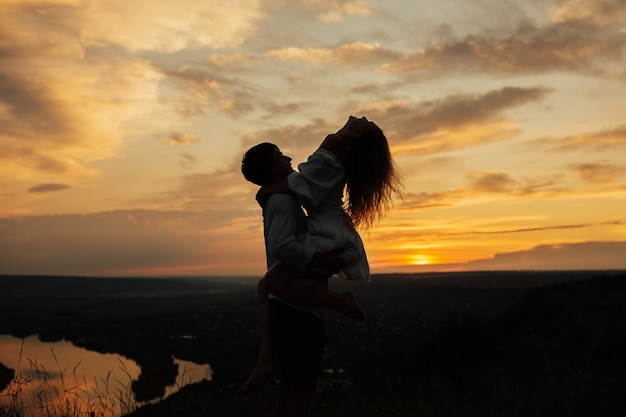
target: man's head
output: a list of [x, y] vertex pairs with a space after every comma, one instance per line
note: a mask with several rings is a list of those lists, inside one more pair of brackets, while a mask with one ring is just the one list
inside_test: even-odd
[[274, 144], [265, 142], [252, 147], [244, 154], [241, 166], [242, 173], [247, 180], [257, 185], [264, 186], [271, 184], [276, 181], [286, 178], [293, 170], [290, 157], [283, 155], [279, 148]]

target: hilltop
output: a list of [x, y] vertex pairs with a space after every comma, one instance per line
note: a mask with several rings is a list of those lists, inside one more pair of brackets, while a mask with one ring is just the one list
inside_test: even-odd
[[[623, 388], [626, 384], [626, 274], [608, 274], [590, 278], [584, 276], [551, 285], [520, 287], [516, 302], [498, 312], [513, 296], [512, 292], [495, 290], [492, 282], [495, 275], [481, 276], [474, 287], [464, 285], [471, 281], [458, 282], [468, 277], [457, 277], [444, 283], [424, 283], [420, 286], [400, 285], [405, 277], [396, 277], [400, 282], [386, 282], [390, 292], [383, 292], [378, 299], [387, 302], [373, 320], [385, 322], [377, 326], [370, 324], [362, 339], [351, 339], [353, 354], [342, 369], [344, 380], [336, 379], [330, 383], [323, 378], [313, 416], [534, 416], [584, 417], [595, 416], [623, 416], [626, 409]], [[271, 415], [271, 398], [277, 387], [266, 387], [256, 398], [236, 399], [229, 390], [212, 391], [209, 383], [191, 386], [162, 403], [139, 410], [127, 417], [183, 415], [250, 416]], [[337, 359], [332, 350], [335, 343], [342, 344], [356, 332], [340, 331], [330, 325], [331, 362]], [[433, 297], [420, 299], [415, 292], [419, 286], [421, 294]], [[433, 314], [438, 307], [449, 313]], [[422, 319], [437, 315], [437, 322]], [[449, 307], [453, 298], [457, 303], [454, 309]]]
[[[331, 312], [327, 321], [328, 347], [313, 416], [490, 416], [497, 417], [512, 416], [621, 416], [626, 409], [621, 391], [626, 384], [626, 273], [584, 272], [514, 272], [447, 274], [396, 274], [375, 276], [370, 285], [337, 281], [332, 284], [338, 292], [348, 288], [356, 292], [369, 314], [366, 323], [356, 323]], [[0, 299], [5, 313], [0, 316], [0, 333], [24, 336], [37, 333], [45, 340], [66, 339], [95, 351], [120, 353], [142, 365], [142, 377], [133, 387], [140, 398], [158, 398], [164, 385], [172, 383], [175, 376], [171, 356], [213, 366], [214, 380], [191, 384], [159, 403], [140, 408], [126, 417], [161, 416], [270, 416], [277, 385], [272, 382], [251, 398], [239, 399], [233, 394], [254, 364], [258, 343], [255, 280], [200, 280], [96, 279], [88, 285], [80, 276], [57, 281], [70, 289], [41, 290], [43, 284], [54, 287], [53, 281], [40, 282], [44, 277], [0, 277]]]

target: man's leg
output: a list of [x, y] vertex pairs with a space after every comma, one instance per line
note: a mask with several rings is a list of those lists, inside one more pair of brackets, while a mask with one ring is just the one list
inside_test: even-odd
[[276, 407], [276, 417], [308, 417], [315, 394], [316, 387], [325, 347], [326, 338], [323, 320], [310, 313], [296, 310], [278, 300], [271, 300], [270, 313], [270, 319], [273, 327], [272, 331], [278, 362], [278, 371], [280, 382], [280, 389]]
[[281, 383], [275, 413], [276, 417], [309, 417], [315, 394], [315, 390], [307, 390], [290, 387]]

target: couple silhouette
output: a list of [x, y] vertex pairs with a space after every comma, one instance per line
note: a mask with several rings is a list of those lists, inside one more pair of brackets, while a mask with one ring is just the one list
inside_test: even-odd
[[261, 332], [261, 345], [255, 369], [239, 390], [239, 395], [248, 395], [256, 391], [277, 373], [280, 383], [276, 412], [277, 417], [308, 416], [312, 405], [326, 340], [324, 327], [325, 309], [330, 308], [359, 321], [365, 320], [365, 312], [352, 292], [338, 294], [328, 289], [328, 279], [335, 274], [349, 280], [370, 281], [370, 270], [365, 250], [357, 228], [369, 228], [391, 207], [393, 195], [401, 195], [401, 179], [397, 172], [383, 131], [374, 123], [364, 118], [351, 117], [337, 133], [328, 135], [304, 163], [299, 164], [297, 172], [293, 170], [290, 157], [283, 154], [275, 144], [265, 142], [252, 147], [244, 155], [240, 169], [247, 180], [261, 187], [255, 197], [262, 208], [268, 270], [257, 286]]

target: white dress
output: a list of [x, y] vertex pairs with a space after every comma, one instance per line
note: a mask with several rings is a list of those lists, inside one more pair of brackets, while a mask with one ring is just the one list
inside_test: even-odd
[[325, 149], [320, 148], [313, 153], [306, 162], [299, 164], [298, 168], [299, 172], [294, 172], [288, 176], [289, 189], [300, 199], [308, 214], [308, 233], [303, 242], [306, 251], [309, 257], [315, 252], [325, 252], [339, 248], [345, 248], [344, 252], [339, 255], [346, 263], [343, 271], [347, 279], [369, 281], [370, 277], [369, 266], [361, 237], [355, 229], [350, 217], [343, 209], [343, 193], [346, 182], [346, 174], [340, 162], [333, 153]]

